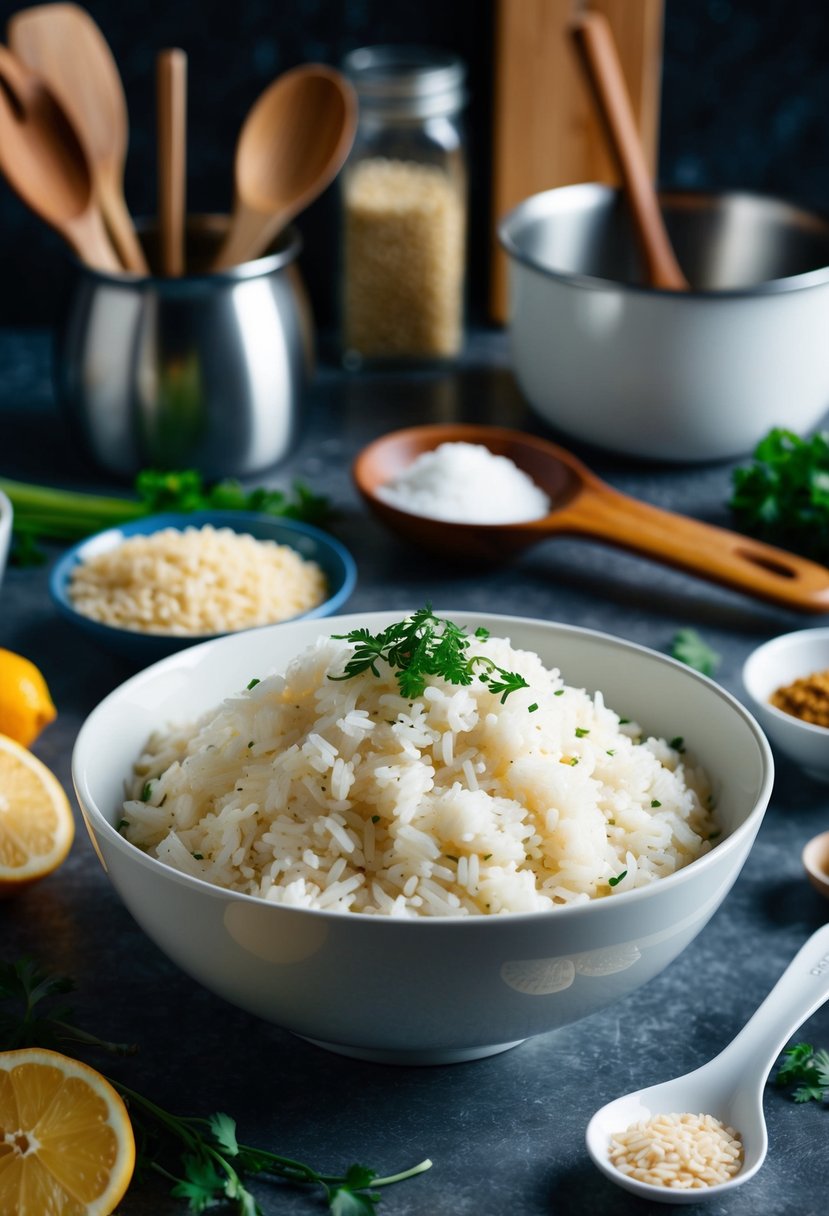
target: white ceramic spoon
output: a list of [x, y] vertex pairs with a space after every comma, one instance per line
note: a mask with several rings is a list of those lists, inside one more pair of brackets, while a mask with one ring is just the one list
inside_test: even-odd
[[[763, 1092], [768, 1075], [781, 1050], [800, 1025], [829, 998], [829, 923], [810, 936], [763, 1003], [733, 1041], [716, 1057], [696, 1070], [678, 1078], [625, 1095], [602, 1107], [591, 1119], [586, 1134], [588, 1152], [599, 1169], [615, 1183], [641, 1197], [653, 1201], [690, 1204], [719, 1197], [753, 1177], [763, 1164], [769, 1144], [763, 1109]], [[710, 1114], [735, 1130], [743, 1137], [744, 1161], [741, 1171], [728, 1182], [699, 1189], [683, 1190], [646, 1184], [629, 1178], [611, 1163], [608, 1152], [611, 1135], [658, 1114], [674, 1113]]]

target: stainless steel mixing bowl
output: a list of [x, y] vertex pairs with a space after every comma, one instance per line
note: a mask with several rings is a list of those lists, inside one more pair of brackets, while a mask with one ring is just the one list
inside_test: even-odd
[[[270, 254], [215, 275], [206, 270], [227, 226], [224, 216], [192, 217], [187, 234], [187, 265], [193, 269], [180, 279], [107, 274], [79, 265], [57, 342], [56, 373], [58, 397], [83, 445], [96, 462], [117, 475], [131, 476], [143, 467], [196, 468], [207, 476], [245, 476], [273, 466], [290, 453], [297, 435], [301, 398], [311, 365], [312, 322], [296, 266], [302, 243], [296, 229], [287, 228]], [[148, 231], [146, 243], [153, 264], [154, 232]]]
[[542, 417], [568, 435], [620, 453], [657, 459], [698, 461], [730, 457], [747, 452], [775, 424], [805, 432], [819, 422], [829, 405], [829, 222], [781, 200], [743, 193], [718, 194], [664, 193], [660, 197], [672, 241], [693, 291], [672, 292], [644, 287], [634, 238], [622, 197], [612, 187], [582, 183], [530, 196], [501, 221], [498, 236], [510, 259], [510, 333], [515, 373], [530, 403]]

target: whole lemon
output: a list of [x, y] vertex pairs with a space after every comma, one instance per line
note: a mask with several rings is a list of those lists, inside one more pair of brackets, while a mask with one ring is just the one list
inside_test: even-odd
[[45, 727], [56, 718], [57, 712], [51, 698], [45, 679], [39, 669], [29, 659], [0, 647], [0, 734], [8, 736], [27, 748], [31, 745]]

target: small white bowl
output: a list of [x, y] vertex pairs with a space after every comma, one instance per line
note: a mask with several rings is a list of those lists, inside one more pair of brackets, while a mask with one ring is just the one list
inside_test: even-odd
[[13, 516], [12, 504], [6, 495], [0, 491], [0, 584], [2, 580], [10, 546]]
[[769, 701], [776, 690], [800, 678], [829, 669], [829, 627], [802, 630], [778, 636], [757, 648], [749, 657], [743, 667], [743, 684], [752, 704], [753, 711], [775, 746], [817, 780], [829, 782], [829, 728], [809, 723], [776, 708]]

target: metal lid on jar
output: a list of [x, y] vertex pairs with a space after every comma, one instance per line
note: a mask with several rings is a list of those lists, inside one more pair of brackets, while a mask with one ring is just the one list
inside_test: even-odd
[[460, 58], [450, 53], [428, 47], [405, 45], [381, 45], [355, 49], [344, 58], [343, 67], [355, 87], [362, 107], [404, 117], [427, 117], [451, 113], [461, 108], [466, 99], [464, 87], [467, 67]]

